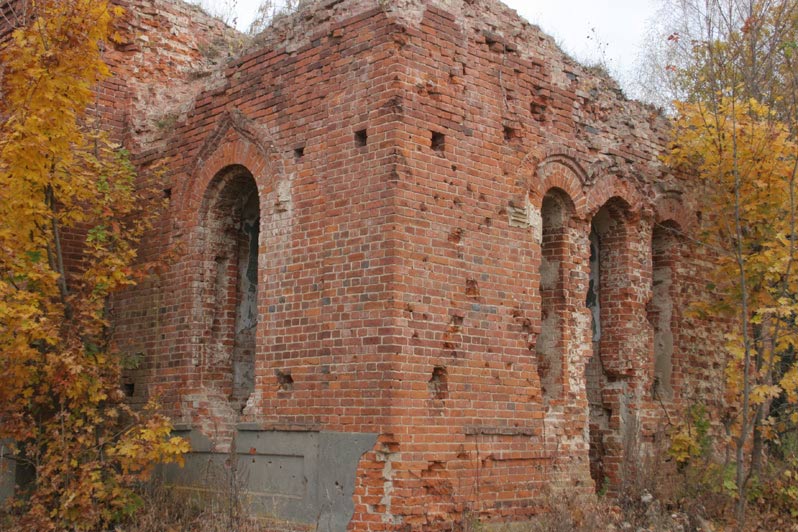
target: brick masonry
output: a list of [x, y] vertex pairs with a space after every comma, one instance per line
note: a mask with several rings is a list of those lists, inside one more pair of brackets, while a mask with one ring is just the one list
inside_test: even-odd
[[[116, 74], [99, 89], [99, 103], [111, 129], [131, 148], [144, 182], [170, 198], [169, 208], [142, 250], [142, 261], [170, 257], [169, 265], [114, 302], [113, 313], [118, 346], [143, 362], [124, 376], [133, 403], [158, 396], [183, 431], [202, 444], [202, 457], [242, 450], [237, 441], [260, 441], [250, 451], [306, 475], [304, 494], [283, 494], [271, 483], [260, 500], [267, 512], [319, 530], [453, 530], [475, 517], [487, 521], [522, 521], [539, 511], [544, 496], [560, 490], [590, 494], [603, 487], [616, 490], [636, 473], [636, 465], [684, 403], [721, 401], [719, 328], [684, 315], [691, 295], [704, 289], [700, 279], [712, 260], [686, 236], [698, 222], [688, 180], [672, 173], [658, 161], [668, 138], [668, 122], [656, 109], [626, 99], [613, 80], [566, 57], [549, 37], [494, 0], [330, 0], [310, 2], [251, 41], [176, 0], [125, 0], [124, 42], [105, 52]], [[353, 442], [372, 442], [359, 458], [329, 474], [315, 469]], [[280, 511], [282, 496], [309, 500], [307, 510]]]

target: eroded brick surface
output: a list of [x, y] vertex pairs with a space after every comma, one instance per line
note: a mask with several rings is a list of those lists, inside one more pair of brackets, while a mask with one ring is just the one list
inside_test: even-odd
[[[349, 0], [312, 2], [250, 43], [176, 0], [129, 0], [125, 43], [106, 52], [117, 75], [100, 88], [101, 106], [115, 132], [130, 145], [145, 180], [171, 198], [170, 206], [142, 252], [142, 261], [173, 254], [171, 265], [114, 302], [114, 319], [119, 346], [143, 361], [125, 377], [134, 402], [158, 395], [177, 422], [208, 439], [211, 451], [227, 452], [239, 432], [369, 434], [377, 441], [350, 473], [352, 496], [343, 488], [345, 524], [304, 516], [322, 530], [452, 530], [474, 517], [489, 521], [520, 521], [538, 512], [545, 494], [562, 489], [590, 494], [603, 487], [617, 489], [680, 405], [689, 401], [720, 402], [719, 327], [684, 317], [691, 295], [704, 289], [701, 280], [712, 259], [680, 233], [696, 223], [688, 181], [669, 173], [658, 160], [669, 135], [666, 120], [654, 109], [626, 99], [612, 80], [565, 57], [548, 37], [493, 0], [389, 1]], [[317, 502], [333, 500], [319, 484]]]

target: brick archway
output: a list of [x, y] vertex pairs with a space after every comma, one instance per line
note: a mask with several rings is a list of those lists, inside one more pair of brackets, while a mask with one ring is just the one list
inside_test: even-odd
[[[275, 194], [284, 171], [282, 162], [272, 143], [266, 145], [259, 137], [260, 132], [241, 115], [229, 113], [210, 136], [190, 167], [193, 171], [176, 201], [184, 218], [186, 252], [181, 266], [186, 270], [187, 289], [186, 299], [191, 305], [190, 338], [186, 355], [189, 376], [182, 408], [191, 423], [212, 439], [219, 449], [225, 448], [235, 431], [235, 423], [243, 419], [249, 404], [259, 402], [255, 359], [264, 348], [255, 341], [266, 327], [258, 313], [269, 296], [268, 273], [261, 268], [261, 255], [270, 248], [278, 249], [279, 231], [274, 230], [278, 199]], [[268, 246], [263, 245], [264, 235], [272, 235]], [[246, 228], [250, 228], [249, 242], [243, 232]]]
[[[210, 135], [209, 141], [218, 140], [212, 144], [207, 144], [196, 158], [192, 166], [194, 173], [187, 180], [180, 201], [178, 212], [183, 212], [189, 215], [199, 213], [206, 190], [216, 176], [226, 167], [233, 165], [239, 165], [244, 167], [254, 176], [261, 198], [268, 194], [274, 182], [284, 173], [279, 155], [272, 148], [266, 149], [262, 142], [249, 135], [244, 136], [231, 120], [224, 120], [215, 134]], [[194, 225], [188, 220], [190, 226]]]

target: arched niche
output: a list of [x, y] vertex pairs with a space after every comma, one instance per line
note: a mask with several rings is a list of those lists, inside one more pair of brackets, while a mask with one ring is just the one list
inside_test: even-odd
[[586, 393], [589, 407], [590, 471], [598, 490], [608, 483], [615, 486], [621, 480], [623, 456], [623, 422], [627, 406], [624, 401], [625, 382], [632, 374], [632, 356], [628, 340], [634, 333], [631, 317], [633, 280], [631, 276], [630, 219], [630, 205], [623, 199], [616, 196], [608, 199], [592, 217], [590, 235], [589, 282], [585, 302], [592, 315], [592, 355], [586, 367]]
[[236, 411], [241, 412], [254, 388], [254, 372], [258, 315], [258, 266], [260, 231], [260, 204], [257, 186], [252, 174], [245, 166], [231, 165], [219, 171], [210, 182], [203, 199], [199, 222], [201, 275], [200, 302], [203, 321], [206, 325], [203, 335], [204, 353], [201, 371], [203, 387], [212, 387], [227, 397]]
[[541, 241], [540, 282], [539, 288], [541, 301], [541, 329], [536, 344], [537, 367], [544, 401], [548, 402], [560, 400], [563, 395], [567, 341], [566, 327], [567, 297], [567, 275], [566, 266], [570, 249], [568, 223], [574, 213], [574, 205], [567, 193], [563, 190], [555, 187], [548, 190], [543, 198], [541, 209], [542, 235]]
[[676, 346], [675, 323], [676, 318], [675, 305], [675, 295], [677, 267], [679, 262], [681, 244], [679, 236], [681, 232], [679, 224], [671, 219], [654, 225], [652, 232], [651, 246], [652, 280], [652, 296], [647, 309], [647, 317], [653, 328], [653, 378], [652, 393], [655, 399], [664, 400], [672, 400], [674, 395], [674, 351]]

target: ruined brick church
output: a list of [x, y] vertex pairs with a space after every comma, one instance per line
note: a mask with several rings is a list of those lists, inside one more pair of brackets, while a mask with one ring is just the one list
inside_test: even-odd
[[708, 260], [687, 237], [698, 220], [687, 180], [672, 173], [658, 160], [668, 141], [668, 122], [656, 109], [628, 99], [605, 74], [572, 61], [543, 33], [496, 0], [315, 0], [250, 40], [178, 0], [119, 0], [127, 7], [122, 41], [104, 51], [114, 73], [99, 89], [100, 108], [111, 131], [129, 148], [144, 180], [169, 198], [169, 207], [142, 251], [142, 261], [169, 257], [167, 268], [112, 302], [119, 349], [141, 361], [124, 375], [124, 388], [135, 404], [157, 396], [194, 449], [184, 469], [165, 469], [165, 479], [199, 494], [239, 483], [249, 505], [285, 528], [308, 530], [453, 530], [472, 518], [487, 522], [520, 522], [539, 512], [545, 496], [563, 491], [588, 494], [620, 488], [681, 406], [695, 399], [719, 401], [719, 333], [711, 324], [684, 316], [692, 293], [699, 292]]

